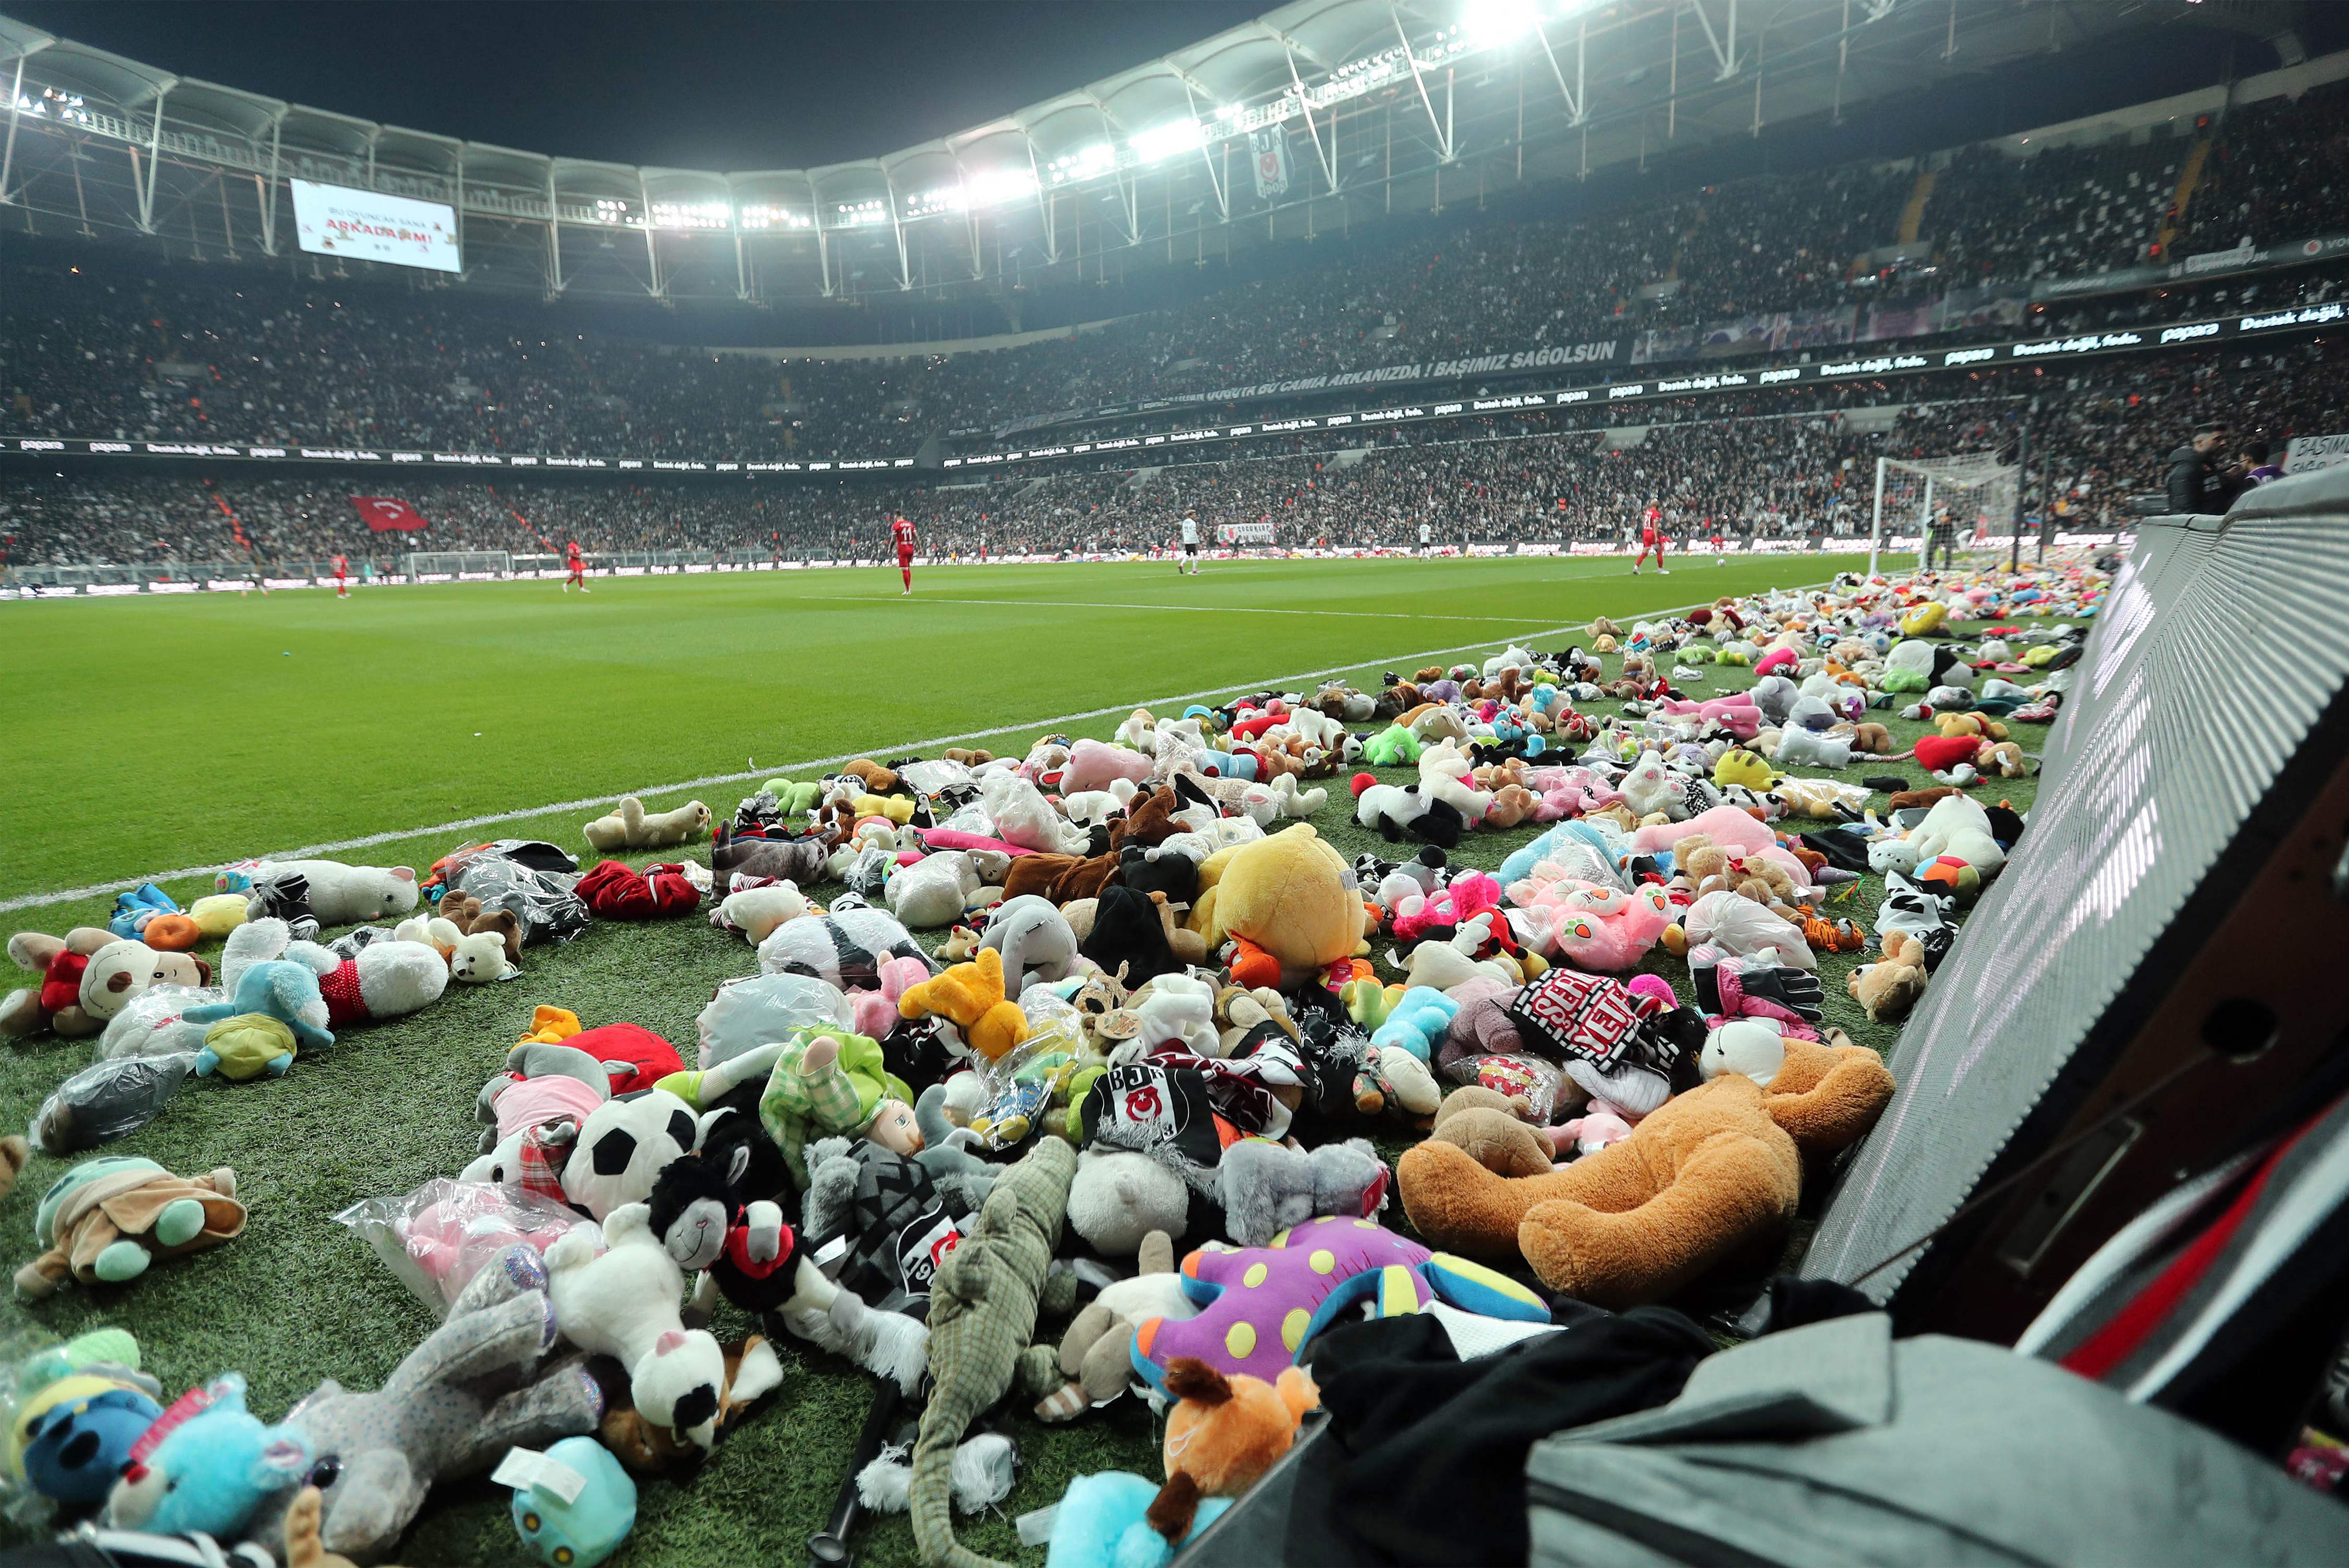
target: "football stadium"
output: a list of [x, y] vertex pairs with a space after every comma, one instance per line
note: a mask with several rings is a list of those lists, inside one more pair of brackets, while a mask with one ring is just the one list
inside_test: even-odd
[[12, 964], [0, 1002], [0, 1563], [893, 1564], [2340, 1563], [2349, 1553], [2349, 1016], [2330, 977], [2349, 944], [2349, 12], [2318, 0], [1367, 0], [637, 5], [0, 5], [0, 923]]

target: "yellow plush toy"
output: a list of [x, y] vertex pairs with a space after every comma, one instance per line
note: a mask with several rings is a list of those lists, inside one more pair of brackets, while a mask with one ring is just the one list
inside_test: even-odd
[[1347, 861], [1304, 822], [1238, 847], [1220, 872], [1209, 944], [1231, 938], [1239, 944], [1231, 965], [1232, 979], [1242, 985], [1289, 989], [1322, 978], [1331, 967], [1364, 951], [1365, 907]]
[[997, 949], [980, 948], [973, 961], [955, 965], [941, 975], [907, 989], [898, 1001], [901, 1016], [908, 1020], [928, 1016], [939, 1016], [955, 1025], [970, 1048], [989, 1061], [999, 1059], [1025, 1040], [1030, 1033], [1023, 1013], [1016, 1003], [1006, 1000], [1001, 954]]
[[1742, 786], [1757, 790], [1767, 789], [1775, 774], [1767, 760], [1754, 753], [1736, 747], [1722, 754], [1714, 766], [1714, 782], [1720, 787]]
[[191, 906], [189, 912], [204, 937], [215, 939], [223, 938], [246, 920], [249, 902], [247, 895], [241, 893], [221, 893], [198, 898]]
[[1940, 630], [1948, 618], [1947, 605], [1938, 601], [1929, 601], [1916, 605], [1903, 614], [1899, 624], [1900, 634], [1905, 636], [1925, 635]]
[[1976, 712], [1936, 714], [1934, 722], [1939, 732], [1945, 737], [1967, 736], [1996, 741], [2006, 740], [2009, 733], [2003, 724]]
[[884, 817], [901, 826], [910, 822], [914, 809], [914, 801], [908, 798], [896, 796], [885, 797], [864, 793], [854, 798], [850, 808], [859, 819], [875, 816]]

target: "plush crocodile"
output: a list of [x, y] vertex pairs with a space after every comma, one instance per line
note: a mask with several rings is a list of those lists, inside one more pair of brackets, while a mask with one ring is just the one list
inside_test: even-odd
[[[929, 1360], [933, 1387], [913, 1452], [908, 1509], [921, 1560], [933, 1568], [1006, 1568], [955, 1542], [950, 1517], [950, 1471], [957, 1446], [972, 1422], [1007, 1394], [1030, 1345], [1049, 1266], [1061, 1235], [1077, 1154], [1061, 1139], [1047, 1138], [999, 1176], [981, 1210], [936, 1273], [929, 1312]], [[1042, 1351], [1042, 1374], [1057, 1371], [1049, 1348]]]

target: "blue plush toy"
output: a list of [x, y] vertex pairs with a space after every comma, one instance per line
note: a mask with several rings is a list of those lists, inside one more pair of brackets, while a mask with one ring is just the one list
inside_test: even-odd
[[312, 1460], [308, 1443], [292, 1428], [266, 1426], [245, 1408], [245, 1378], [232, 1371], [176, 1401], [138, 1442], [106, 1502], [109, 1525], [167, 1534], [198, 1532], [221, 1539], [233, 1539], [250, 1522], [268, 1495], [301, 1485]]
[[1373, 1047], [1400, 1047], [1423, 1061], [1431, 1060], [1433, 1044], [1443, 1037], [1462, 1005], [1436, 988], [1423, 985], [1408, 989], [1371, 1037]]
[[118, 894], [114, 912], [108, 927], [115, 935], [125, 938], [136, 938], [143, 933], [149, 921], [158, 914], [182, 913], [177, 903], [150, 882], [132, 890]]
[[1193, 753], [1190, 759], [1205, 777], [1254, 781], [1257, 779], [1257, 761], [1254, 755], [1239, 755], [1212, 749]]
[[[1160, 1568], [1171, 1562], [1175, 1547], [1147, 1522], [1146, 1513], [1163, 1487], [1131, 1472], [1108, 1471], [1072, 1479], [1054, 1511], [1045, 1568]], [[1186, 1545], [1231, 1506], [1231, 1499], [1211, 1498], [1200, 1500], [1191, 1528], [1180, 1543]]]
[[225, 1001], [190, 1008], [181, 1016], [185, 1022], [209, 1024], [243, 1015], [261, 1013], [285, 1024], [292, 1031], [297, 1048], [316, 1050], [332, 1047], [336, 1037], [324, 1026], [328, 1015], [316, 974], [304, 965], [291, 960], [274, 959], [248, 964], [238, 975], [231, 995]]
[[102, 1503], [139, 1439], [162, 1413], [158, 1381], [140, 1369], [140, 1354], [134, 1336], [119, 1328], [100, 1328], [34, 1354], [16, 1368], [14, 1379], [15, 1409], [5, 1438], [8, 1474], [45, 1498], [77, 1509]]
[[595, 1568], [624, 1542], [636, 1520], [636, 1485], [609, 1451], [590, 1437], [574, 1436], [560, 1439], [541, 1455], [523, 1449], [512, 1449], [492, 1479], [516, 1485], [512, 1503], [512, 1519], [527, 1551], [555, 1568]]

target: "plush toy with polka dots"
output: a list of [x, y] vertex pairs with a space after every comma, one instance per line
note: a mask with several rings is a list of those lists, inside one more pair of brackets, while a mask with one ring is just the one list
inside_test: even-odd
[[1426, 1248], [1363, 1219], [1327, 1216], [1282, 1233], [1266, 1247], [1241, 1249], [1210, 1246], [1187, 1255], [1180, 1269], [1182, 1289], [1204, 1309], [1189, 1320], [1149, 1319], [1137, 1330], [1130, 1355], [1138, 1376], [1164, 1392], [1168, 1364], [1190, 1356], [1226, 1374], [1246, 1374], [1271, 1383], [1314, 1336], [1367, 1301], [1379, 1316], [1415, 1313], [1437, 1297], [1460, 1309], [1496, 1317], [1547, 1323], [1548, 1307], [1532, 1290], [1486, 1267]]

